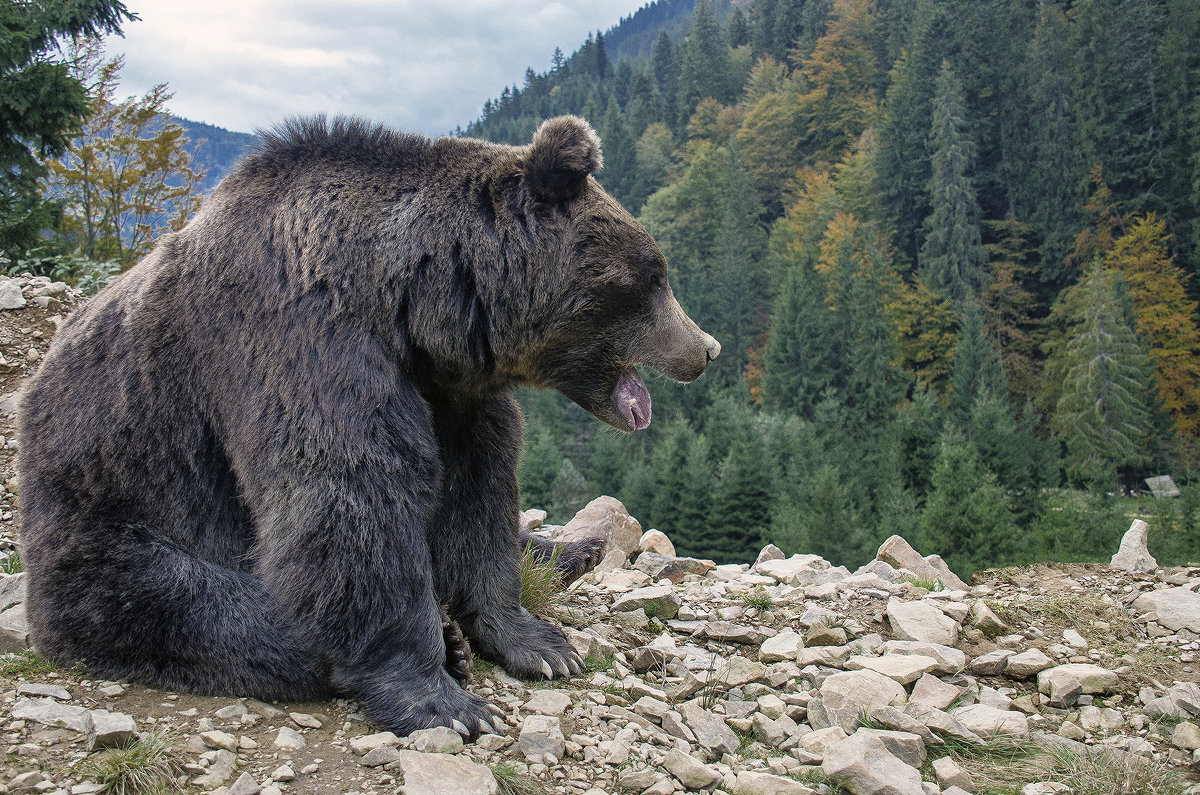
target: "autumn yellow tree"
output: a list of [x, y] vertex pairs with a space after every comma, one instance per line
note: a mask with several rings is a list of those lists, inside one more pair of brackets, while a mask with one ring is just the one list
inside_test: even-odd
[[1137, 319], [1138, 329], [1147, 341], [1154, 364], [1160, 397], [1179, 434], [1195, 435], [1200, 429], [1200, 330], [1196, 325], [1197, 302], [1189, 299], [1186, 292], [1188, 274], [1175, 264], [1174, 256], [1167, 252], [1168, 237], [1164, 221], [1152, 214], [1131, 218], [1124, 234], [1117, 238], [1105, 256], [1105, 264], [1120, 272], [1128, 284]]
[[91, 260], [115, 260], [125, 269], [146, 254], [159, 234], [181, 228], [200, 205], [198, 187], [202, 174], [193, 168], [183, 128], [173, 122], [165, 106], [172, 96], [164, 83], [156, 86], [142, 96], [116, 101], [117, 82], [123, 63], [121, 57], [100, 64], [98, 47], [92, 45], [76, 59], [91, 86], [92, 111], [80, 135], [61, 159], [48, 162], [50, 190], [65, 203], [62, 231], [68, 242]]

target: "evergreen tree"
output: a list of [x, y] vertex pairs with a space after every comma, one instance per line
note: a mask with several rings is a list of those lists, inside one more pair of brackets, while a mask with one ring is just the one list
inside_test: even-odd
[[961, 429], [965, 428], [977, 400], [984, 397], [1006, 400], [1007, 386], [1003, 369], [998, 355], [990, 339], [984, 331], [982, 316], [978, 303], [971, 299], [966, 303], [961, 315], [961, 325], [957, 338], [950, 378], [950, 404], [951, 416]]
[[1011, 217], [1001, 221], [991, 221], [986, 224], [995, 241], [986, 245], [992, 277], [979, 299], [987, 334], [993, 339], [1009, 384], [1010, 394], [1019, 404], [1034, 398], [1040, 369], [1040, 358], [1037, 352], [1039, 308], [1030, 287], [1034, 277], [1030, 263], [1036, 260], [1036, 250], [1029, 241], [1030, 226]]
[[706, 551], [706, 540], [712, 536], [710, 511], [717, 491], [706, 437], [701, 434], [689, 434], [681, 468], [683, 483], [679, 504], [675, 513], [675, 523], [669, 532], [679, 555], [697, 556]]
[[966, 107], [960, 83], [949, 64], [944, 61], [937, 79], [930, 138], [931, 164], [932, 172], [928, 187], [932, 210], [924, 224], [926, 236], [920, 251], [919, 261], [922, 278], [931, 287], [957, 303], [965, 301], [968, 295], [976, 295], [986, 282], [985, 253], [981, 243], [979, 212], [971, 171], [974, 148], [966, 132]]
[[722, 104], [730, 103], [735, 98], [730, 79], [731, 67], [729, 47], [714, 14], [710, 0], [697, 0], [693, 14], [692, 27], [681, 49], [679, 74], [676, 97], [677, 118], [681, 128], [686, 125], [694, 110], [701, 100], [711, 98]]
[[753, 562], [770, 527], [770, 499], [771, 477], [768, 460], [762, 455], [762, 439], [753, 423], [748, 422], [743, 425], [744, 432], [736, 439], [721, 469], [721, 478], [711, 520], [710, 535], [701, 546], [700, 556], [724, 563]]
[[1123, 280], [1096, 264], [1082, 285], [1086, 302], [1082, 322], [1067, 344], [1067, 371], [1053, 421], [1066, 446], [1066, 470], [1072, 481], [1100, 488], [1111, 488], [1120, 470], [1141, 468], [1150, 462], [1153, 381], [1147, 367], [1147, 353], [1137, 336]]
[[604, 187], [624, 204], [629, 205], [636, 174], [636, 156], [635, 143], [629, 132], [624, 115], [621, 111], [617, 97], [613, 93], [609, 98], [600, 131], [604, 155], [604, 166], [599, 176]]
[[117, 33], [125, 22], [137, 19], [122, 2], [114, 0], [34, 0], [5, 3], [0, 9], [0, 131], [0, 250], [14, 260], [39, 243], [39, 232], [54, 225], [59, 209], [55, 202], [46, 202], [37, 182], [44, 174], [43, 162], [61, 156], [90, 110], [87, 90], [71, 71], [70, 65], [56, 57], [61, 39], [87, 39]]
[[1005, 547], [1016, 534], [1016, 528], [1008, 507], [1008, 500], [993, 475], [983, 464], [973, 447], [952, 433], [943, 438], [939, 455], [934, 465], [931, 480], [931, 490], [921, 516], [921, 527], [917, 545], [921, 550], [938, 553], [956, 573], [967, 579], [978, 566], [1005, 561]]
[[526, 437], [517, 475], [523, 508], [540, 508], [549, 510], [553, 502], [553, 487], [564, 460], [562, 455], [560, 438], [545, 428], [538, 428]]
[[741, 8], [736, 5], [728, 17], [726, 28], [727, 41], [732, 49], [749, 44], [750, 36], [749, 24]]

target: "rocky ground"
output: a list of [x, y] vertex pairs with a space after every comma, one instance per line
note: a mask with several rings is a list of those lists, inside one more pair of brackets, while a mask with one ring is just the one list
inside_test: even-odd
[[[1047, 565], [985, 572], [963, 584], [934, 556], [923, 558], [897, 537], [884, 544], [877, 558], [853, 573], [814, 556], [786, 557], [769, 546], [754, 566], [720, 566], [676, 556], [666, 535], [641, 529], [612, 498], [599, 498], [565, 528], [546, 528], [551, 535], [603, 534], [610, 542], [604, 562], [548, 606], [590, 666], [588, 672], [565, 682], [524, 683], [479, 662], [470, 687], [505, 710], [508, 731], [466, 745], [449, 729], [397, 737], [368, 725], [351, 702], [279, 704], [161, 692], [130, 683], [91, 680], [84, 669], [56, 670], [26, 651], [0, 659], [0, 732], [8, 752], [0, 774], [0, 792], [92, 793], [112, 779], [116, 768], [166, 775], [164, 792], [265, 793], [586, 793], [708, 791], [737, 795], [850, 792], [856, 795], [946, 793], [1200, 793], [1200, 568], [1142, 571], [1095, 565]], [[13, 480], [12, 393], [37, 363], [61, 317], [81, 299], [57, 284], [21, 278], [0, 285], [0, 472], [5, 488], [0, 506], [0, 545], [16, 549], [18, 482]], [[0, 577], [0, 636], [12, 651], [22, 647], [23, 577]], [[1134, 532], [1123, 560], [1130, 569], [1150, 569]]]

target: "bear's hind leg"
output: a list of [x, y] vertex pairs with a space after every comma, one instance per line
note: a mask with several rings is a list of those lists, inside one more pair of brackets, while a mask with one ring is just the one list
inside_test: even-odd
[[266, 699], [309, 700], [331, 695], [328, 671], [272, 605], [257, 577], [197, 558], [172, 544], [158, 540], [150, 529], [140, 525], [112, 524], [106, 530], [100, 521], [61, 517], [57, 522], [39, 521], [38, 515], [26, 516], [24, 556], [29, 579], [28, 611], [34, 647], [46, 657], [69, 665], [81, 660], [94, 675], [140, 682], [170, 690]]

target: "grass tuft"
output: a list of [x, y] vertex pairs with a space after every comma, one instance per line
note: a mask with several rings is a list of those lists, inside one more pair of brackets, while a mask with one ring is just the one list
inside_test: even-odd
[[41, 676], [56, 671], [56, 666], [49, 661], [42, 658], [30, 649], [19, 652], [11, 653], [0, 656], [0, 676], [11, 678], [29, 678]]
[[0, 573], [10, 575], [23, 572], [23, 565], [18, 552], [15, 550], [0, 558]]
[[139, 741], [126, 748], [108, 750], [85, 762], [82, 771], [84, 775], [102, 786], [104, 795], [166, 795], [180, 791], [176, 780], [182, 773], [182, 768], [165, 735], [155, 732], [149, 732], [142, 736]]
[[770, 610], [775, 606], [775, 602], [771, 595], [761, 588], [756, 588], [754, 591], [743, 595], [742, 600], [743, 605], [749, 608], [754, 608], [763, 611]]
[[912, 584], [913, 586], [924, 589], [931, 592], [944, 590], [945, 587], [941, 581], [933, 578], [925, 578], [908, 575], [902, 575], [899, 582]]
[[514, 765], [510, 762], [502, 762], [490, 767], [497, 782], [499, 795], [543, 795], [546, 791], [543, 785], [535, 779], [527, 775], [519, 773]]
[[520, 572], [520, 599], [522, 606], [532, 613], [544, 617], [557, 617], [565, 608], [566, 596], [556, 564], [558, 548], [555, 549], [548, 561], [542, 562], [536, 559], [531, 545], [526, 547], [521, 563]]

